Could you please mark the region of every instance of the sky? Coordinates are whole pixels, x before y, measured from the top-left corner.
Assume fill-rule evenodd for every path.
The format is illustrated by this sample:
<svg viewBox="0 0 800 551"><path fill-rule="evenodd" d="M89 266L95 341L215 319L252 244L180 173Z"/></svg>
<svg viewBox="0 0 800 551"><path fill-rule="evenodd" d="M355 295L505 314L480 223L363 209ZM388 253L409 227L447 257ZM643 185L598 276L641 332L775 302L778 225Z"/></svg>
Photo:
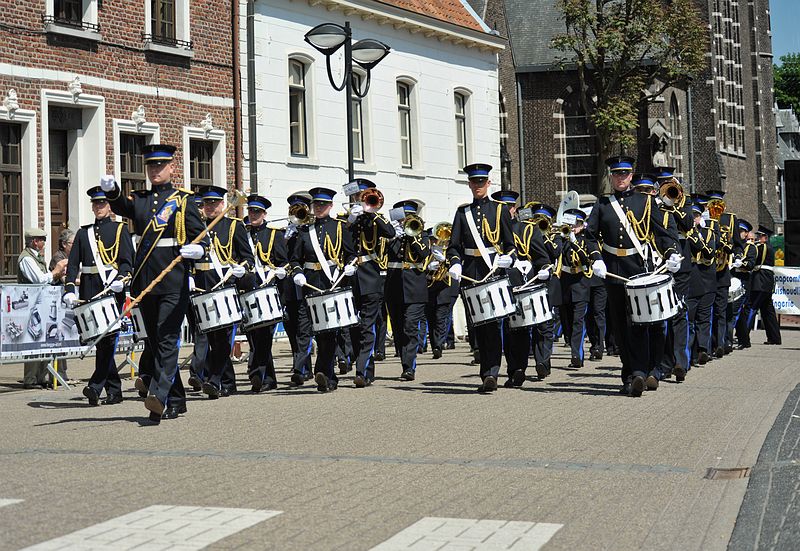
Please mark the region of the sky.
<svg viewBox="0 0 800 551"><path fill-rule="evenodd" d="M800 53L800 0L770 0L772 43L775 63L780 65L780 56L790 53Z"/></svg>

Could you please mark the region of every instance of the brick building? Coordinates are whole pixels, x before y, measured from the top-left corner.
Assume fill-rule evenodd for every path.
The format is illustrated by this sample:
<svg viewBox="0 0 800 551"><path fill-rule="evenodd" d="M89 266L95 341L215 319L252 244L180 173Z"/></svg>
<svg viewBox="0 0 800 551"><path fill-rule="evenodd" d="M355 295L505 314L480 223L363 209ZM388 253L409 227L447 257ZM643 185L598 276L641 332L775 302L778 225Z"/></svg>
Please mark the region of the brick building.
<svg viewBox="0 0 800 551"><path fill-rule="evenodd" d="M657 161L673 164L689 190L700 191L723 187L731 210L748 219L774 227L781 222L776 175L775 121L772 106L772 60L768 0L696 0L710 28L708 66L688 90L670 88L640 114L638 166L647 171ZM500 56L500 83L507 108L506 123L513 186L528 200L536 199L555 204L566 190L577 190L587 199L596 194L597 161L595 141L576 93L578 82L575 72L562 69L557 62L564 55L550 47L551 40L565 29L555 0L468 0L487 24L509 39L509 47Z"/></svg>
<svg viewBox="0 0 800 551"><path fill-rule="evenodd" d="M179 146L177 180L188 187L192 184L213 183L226 186L235 179L234 130L234 22L231 0L121 0L109 3L98 0L19 0L0 11L0 32L3 42L0 58L0 169L3 195L0 234L0 276L11 277L16 273L16 257L22 247L22 228L35 225L50 230L52 247L56 247L59 229L91 223L92 216L85 192L110 172L128 189L147 185L139 147L148 143L165 142Z"/></svg>

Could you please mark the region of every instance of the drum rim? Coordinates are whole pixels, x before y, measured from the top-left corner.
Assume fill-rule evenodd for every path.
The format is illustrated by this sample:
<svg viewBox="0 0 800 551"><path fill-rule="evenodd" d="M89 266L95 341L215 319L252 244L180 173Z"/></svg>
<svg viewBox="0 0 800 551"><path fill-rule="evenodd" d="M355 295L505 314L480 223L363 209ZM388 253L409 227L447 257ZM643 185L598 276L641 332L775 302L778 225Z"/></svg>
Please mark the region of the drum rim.
<svg viewBox="0 0 800 551"><path fill-rule="evenodd" d="M463 285L459 287L462 292L476 287L481 286L501 280L504 280L508 281L508 287L511 288L509 277L505 275L498 276L494 276L483 281L477 283L473 283L469 285Z"/></svg>
<svg viewBox="0 0 800 551"><path fill-rule="evenodd" d="M304 299L305 298L312 298L320 296L330 295L338 293L345 291L350 291L351 294L353 294L352 287L350 286L342 286L335 289L325 289L320 292L314 291L313 293L305 295Z"/></svg>
<svg viewBox="0 0 800 551"><path fill-rule="evenodd" d="M625 283L625 288L636 289L643 289L654 286L660 286L667 282L671 281L675 282L671 274L658 273L652 272L648 272L628 277L629 281ZM651 277L653 276L658 276L661 281L652 281L647 283L643 283L644 277Z"/></svg>
<svg viewBox="0 0 800 551"><path fill-rule="evenodd" d="M117 304L119 310L119 306L116 299L113 294L107 294L100 297L97 297L87 301L82 304L77 305L73 307L73 311L81 310L94 304L99 304L105 301L110 300L113 304Z"/></svg>
<svg viewBox="0 0 800 551"><path fill-rule="evenodd" d="M513 295L522 294L526 294L530 292L535 291L547 290L548 286L546 282L541 282L529 287L521 292L517 290L525 284L511 288Z"/></svg>
<svg viewBox="0 0 800 551"><path fill-rule="evenodd" d="M236 286L232 285L228 285L215 289L199 292L194 292L190 295L190 299L193 300L197 298L202 296L220 293L227 291L234 290L235 294L239 294Z"/></svg>

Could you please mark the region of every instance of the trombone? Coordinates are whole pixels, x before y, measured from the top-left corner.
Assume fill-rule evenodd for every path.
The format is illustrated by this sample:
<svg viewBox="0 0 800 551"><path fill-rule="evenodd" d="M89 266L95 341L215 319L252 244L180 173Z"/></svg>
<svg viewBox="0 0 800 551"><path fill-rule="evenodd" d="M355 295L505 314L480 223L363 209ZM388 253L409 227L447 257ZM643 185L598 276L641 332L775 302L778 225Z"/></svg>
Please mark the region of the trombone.
<svg viewBox="0 0 800 551"><path fill-rule="evenodd" d="M304 203L295 203L288 208L288 216L283 217L270 220L267 222L272 223L287 220L291 223L297 225L306 225L314 222L314 216L311 212L310 208Z"/></svg>
<svg viewBox="0 0 800 551"><path fill-rule="evenodd" d="M422 234L424 230L424 221L418 216L414 214L407 214L403 221L403 229L406 236L416 238Z"/></svg>
<svg viewBox="0 0 800 551"><path fill-rule="evenodd" d="M362 191L358 196L358 200L354 202L342 203L343 208L349 213L353 206L360 205L364 208L364 212L370 213L374 213L380 210L384 204L384 196L382 192L376 188L369 188Z"/></svg>

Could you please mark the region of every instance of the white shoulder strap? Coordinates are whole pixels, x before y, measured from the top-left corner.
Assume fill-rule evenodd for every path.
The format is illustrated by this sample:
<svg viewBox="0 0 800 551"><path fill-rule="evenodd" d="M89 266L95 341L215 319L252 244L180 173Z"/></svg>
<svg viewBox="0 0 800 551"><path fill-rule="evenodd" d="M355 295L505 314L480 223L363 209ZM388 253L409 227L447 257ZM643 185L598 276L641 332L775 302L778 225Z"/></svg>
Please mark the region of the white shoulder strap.
<svg viewBox="0 0 800 551"><path fill-rule="evenodd" d="M252 239L252 234L248 231L248 240L254 259L255 265L255 269L262 283L266 282L266 278L263 265L261 261L257 250Z"/></svg>
<svg viewBox="0 0 800 551"><path fill-rule="evenodd" d="M107 268L100 259L98 251L97 239L93 225L87 228L87 236L96 267L97 267L100 278L104 287L108 285L108 279Z"/></svg>
<svg viewBox="0 0 800 551"><path fill-rule="evenodd" d="M470 232L483 260L489 269L492 270L492 263L489 251L485 245L476 225L474 217L469 205L464 207L464 212Z"/></svg>
<svg viewBox="0 0 800 551"><path fill-rule="evenodd" d="M610 202L616 214L623 226L638 253L642 258L646 262L648 258L641 243L633 230L632 225L623 211L615 196L612 194L610 197Z"/></svg>
<svg viewBox="0 0 800 551"><path fill-rule="evenodd" d="M338 274L338 269L332 275L328 261L324 255L318 239L316 228L314 224L310 224L309 227L309 237L319 264L320 264L323 271L332 284Z"/></svg>

